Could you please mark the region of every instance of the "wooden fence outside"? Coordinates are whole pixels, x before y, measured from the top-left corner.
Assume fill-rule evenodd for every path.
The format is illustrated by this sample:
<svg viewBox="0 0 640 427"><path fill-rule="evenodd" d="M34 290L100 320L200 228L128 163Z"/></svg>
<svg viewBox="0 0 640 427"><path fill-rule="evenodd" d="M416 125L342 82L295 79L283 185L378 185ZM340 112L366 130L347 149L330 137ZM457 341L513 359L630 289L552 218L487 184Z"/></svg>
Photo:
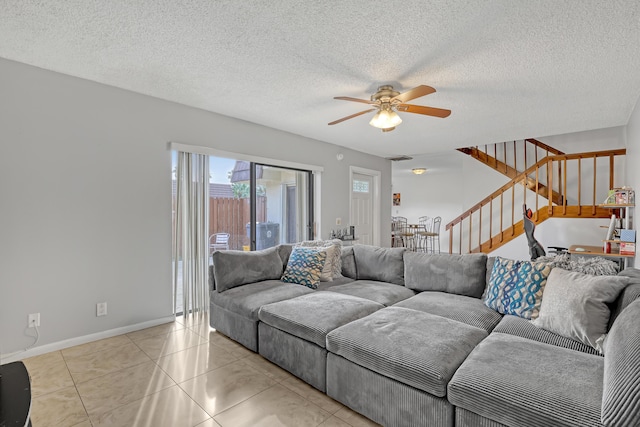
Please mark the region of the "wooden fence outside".
<svg viewBox="0 0 640 427"><path fill-rule="evenodd" d="M236 250L242 250L244 246L249 246L249 239L247 235L247 225L250 221L250 199L224 198L217 198L211 197L209 201L209 236L215 233L230 233L229 249ZM256 199L256 218L257 222L266 222L267 210L266 197L259 195Z"/></svg>
<svg viewBox="0 0 640 427"><path fill-rule="evenodd" d="M207 238L215 233L230 233L229 249L234 250L243 250L243 246L250 245L246 227L250 220L250 199L223 198L217 197L210 197L209 202L210 213L209 214L209 232ZM266 197L259 195L256 199L256 216L257 222L266 222L267 214L267 208ZM174 196L172 204L174 214L176 210L176 201ZM175 229L175 213L172 217L172 229Z"/></svg>

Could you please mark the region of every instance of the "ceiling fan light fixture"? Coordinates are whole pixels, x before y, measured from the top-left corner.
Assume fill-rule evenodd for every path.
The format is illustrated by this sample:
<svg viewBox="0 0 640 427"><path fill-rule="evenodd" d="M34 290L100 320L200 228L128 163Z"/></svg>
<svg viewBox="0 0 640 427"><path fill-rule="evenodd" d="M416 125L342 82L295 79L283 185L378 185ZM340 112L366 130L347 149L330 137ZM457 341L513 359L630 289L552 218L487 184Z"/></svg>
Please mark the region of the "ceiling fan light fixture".
<svg viewBox="0 0 640 427"><path fill-rule="evenodd" d="M420 175L424 174L427 170L426 168L413 168L412 171L412 173L416 175Z"/></svg>
<svg viewBox="0 0 640 427"><path fill-rule="evenodd" d="M381 108L373 117L369 123L372 126L380 129L384 129L393 128L402 123L402 120L398 114L394 111L390 109Z"/></svg>

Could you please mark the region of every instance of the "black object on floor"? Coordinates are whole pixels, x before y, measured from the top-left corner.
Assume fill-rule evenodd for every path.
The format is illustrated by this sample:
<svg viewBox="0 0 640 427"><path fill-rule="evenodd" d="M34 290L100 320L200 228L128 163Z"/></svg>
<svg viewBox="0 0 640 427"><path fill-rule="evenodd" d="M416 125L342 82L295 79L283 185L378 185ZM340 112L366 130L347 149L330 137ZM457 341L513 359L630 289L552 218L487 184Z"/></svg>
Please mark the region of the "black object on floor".
<svg viewBox="0 0 640 427"><path fill-rule="evenodd" d="M0 366L0 427L12 427L16 426L20 427L27 426L31 427L30 417L31 403L31 390L30 379L26 368L22 362L15 362Z"/></svg>

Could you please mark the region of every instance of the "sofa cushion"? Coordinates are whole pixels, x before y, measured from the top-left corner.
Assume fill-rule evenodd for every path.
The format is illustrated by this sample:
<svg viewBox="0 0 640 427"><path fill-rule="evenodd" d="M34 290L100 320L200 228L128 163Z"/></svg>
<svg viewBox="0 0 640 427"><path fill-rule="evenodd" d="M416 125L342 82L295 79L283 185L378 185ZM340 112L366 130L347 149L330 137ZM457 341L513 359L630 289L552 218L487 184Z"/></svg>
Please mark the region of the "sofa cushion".
<svg viewBox="0 0 640 427"><path fill-rule="evenodd" d="M607 426L640 426L640 300L632 303L622 312L614 324L606 341L605 348L604 374L602 404L602 423Z"/></svg>
<svg viewBox="0 0 640 427"><path fill-rule="evenodd" d="M209 291L212 291L216 289L215 281L214 276L214 267L211 263L208 267L208 279Z"/></svg>
<svg viewBox="0 0 640 427"><path fill-rule="evenodd" d="M492 256L488 256L487 259L486 267L487 269L485 279L487 285L489 284L494 265L497 258L498 257ZM487 288L487 286L485 286L485 288L483 292L482 299L484 300Z"/></svg>
<svg viewBox="0 0 640 427"><path fill-rule="evenodd" d="M333 288L334 287L354 282L354 281L355 280L348 277L343 277L345 276L335 279L330 282L320 282L318 285L317 289L318 291L325 290L329 290Z"/></svg>
<svg viewBox="0 0 640 427"><path fill-rule="evenodd" d="M264 305L259 312L259 318L262 322L295 336L314 343L319 346L325 348L326 337L327 333L349 322L364 317L384 307L380 304L365 299L328 292L317 292L284 301Z"/></svg>
<svg viewBox="0 0 640 427"><path fill-rule="evenodd" d="M329 291L364 298L388 306L392 305L415 295L415 292L405 287L395 285L383 282L368 280L358 280L350 283L331 287L327 289Z"/></svg>
<svg viewBox="0 0 640 427"><path fill-rule="evenodd" d="M231 289L221 293L216 291L211 293L211 302L227 310L247 318L257 320L259 308L266 304L284 300L314 292L309 287L285 283L279 280L269 280L245 285Z"/></svg>
<svg viewBox="0 0 640 427"><path fill-rule="evenodd" d="M294 245L292 244L281 244L277 246L276 247L279 255L282 261L283 265L283 272L288 262L289 257L293 249Z"/></svg>
<svg viewBox="0 0 640 427"><path fill-rule="evenodd" d="M471 351L487 334L484 330L442 317L409 309L396 307L387 307L368 316L340 327L327 334L327 350L350 361L387 377L440 397L445 396L447 384L453 374Z"/></svg>
<svg viewBox="0 0 640 427"><path fill-rule="evenodd" d="M281 280L286 283L291 283L303 285L312 289L316 289L320 280L327 256L327 252L316 248L294 247L289 259L287 266Z"/></svg>
<svg viewBox="0 0 640 427"><path fill-rule="evenodd" d="M215 285L218 292L223 292L229 289L247 284L261 281L278 279L282 276L283 268L282 261L278 253L278 249L274 247L263 250L250 252L240 251L215 251L212 255L213 269Z"/></svg>
<svg viewBox="0 0 640 427"><path fill-rule="evenodd" d="M569 426L580 427L600 425L600 404L602 393L604 358L529 340L525 338L494 332L474 349L457 371L449 383L448 398L453 405L473 412L497 422L514 427L547 426Z"/></svg>
<svg viewBox="0 0 640 427"><path fill-rule="evenodd" d="M515 315L527 319L534 319L538 317L544 289L552 268L546 264L526 261L517 261L498 257L495 261L485 295L484 301L487 306L501 313Z"/></svg>
<svg viewBox="0 0 640 427"><path fill-rule="evenodd" d="M534 325L566 337L580 341L602 352L602 342L605 336L610 315L610 310L606 303L613 303L628 282L626 277L615 276L592 276L577 272L571 272L558 268L554 268L549 275L543 296L539 317L533 321Z"/></svg>
<svg viewBox="0 0 640 427"><path fill-rule="evenodd" d="M480 299L447 293L426 291L393 305L396 307L403 307L444 317L464 323L485 330L488 334L499 323L502 317L499 313L487 307Z"/></svg>
<svg viewBox="0 0 640 427"><path fill-rule="evenodd" d="M342 268L341 256L342 242L338 239L333 239L331 240L320 240L304 241L299 243L298 246L309 247L324 248L327 252L327 257L321 278L322 281L331 281L331 280L342 276L341 272Z"/></svg>
<svg viewBox="0 0 640 427"><path fill-rule="evenodd" d="M405 252L405 248L386 248L364 245L355 245L353 248L357 270L357 280L372 280L392 283L398 285L404 285L404 268L403 255Z"/></svg>
<svg viewBox="0 0 640 427"><path fill-rule="evenodd" d="M341 253L341 272L342 276L357 280L357 272L354 253L353 246L347 246L342 248Z"/></svg>
<svg viewBox="0 0 640 427"><path fill-rule="evenodd" d="M611 315L609 323L609 330L619 314L629 305L635 300L640 298L640 269L634 268L628 268L618 273L619 276L626 277L628 278L629 284L624 289L614 303L610 305L611 311Z"/></svg>
<svg viewBox="0 0 640 427"><path fill-rule="evenodd" d="M573 339L565 337L538 327L534 325L531 321L515 316L509 315L505 315L492 332L513 335L556 346L574 350L589 354L598 355L602 355L595 348Z"/></svg>
<svg viewBox="0 0 640 427"><path fill-rule="evenodd" d="M404 266L405 286L416 291L437 291L480 298L485 287L486 262L487 256L483 254L450 255L446 254L430 254L414 252L407 252L404 257Z"/></svg>

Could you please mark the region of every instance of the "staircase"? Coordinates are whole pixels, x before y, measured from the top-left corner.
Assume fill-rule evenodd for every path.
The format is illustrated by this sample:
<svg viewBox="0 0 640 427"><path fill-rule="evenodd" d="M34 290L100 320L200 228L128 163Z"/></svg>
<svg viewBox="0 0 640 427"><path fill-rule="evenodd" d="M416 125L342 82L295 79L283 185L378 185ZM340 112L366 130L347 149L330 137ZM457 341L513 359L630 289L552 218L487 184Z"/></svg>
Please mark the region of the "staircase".
<svg viewBox="0 0 640 427"><path fill-rule="evenodd" d="M537 225L549 218L609 218L613 211L599 207L610 188L614 188L615 158L626 154L626 149L621 149L571 154L566 154L533 138L489 146L458 149L511 179L511 180L446 225L445 229L449 232L449 254L456 249L458 253L489 252L493 251L524 233L522 217L522 205L526 204L533 212L533 220ZM608 173L602 177L602 169L608 169Z"/></svg>
<svg viewBox="0 0 640 427"><path fill-rule="evenodd" d="M518 167L519 160L522 165L522 170L526 170L530 163L534 164L539 161L539 156L545 158L551 155L563 155L564 153L535 139L524 139L520 144L517 140L509 143L505 142L493 145L493 155L490 154L489 146L485 145L483 151L476 147L460 148L459 151L472 157L491 168L512 179L519 175ZM548 199L549 195L548 189L544 184L537 182L531 177L525 179L519 183L527 186L531 190L536 191L542 196ZM558 205L563 204L561 196L558 192L552 192L553 202ZM510 160L513 160L513 166L509 165ZM497 158L502 156L502 161ZM537 190L533 189L537 186Z"/></svg>

